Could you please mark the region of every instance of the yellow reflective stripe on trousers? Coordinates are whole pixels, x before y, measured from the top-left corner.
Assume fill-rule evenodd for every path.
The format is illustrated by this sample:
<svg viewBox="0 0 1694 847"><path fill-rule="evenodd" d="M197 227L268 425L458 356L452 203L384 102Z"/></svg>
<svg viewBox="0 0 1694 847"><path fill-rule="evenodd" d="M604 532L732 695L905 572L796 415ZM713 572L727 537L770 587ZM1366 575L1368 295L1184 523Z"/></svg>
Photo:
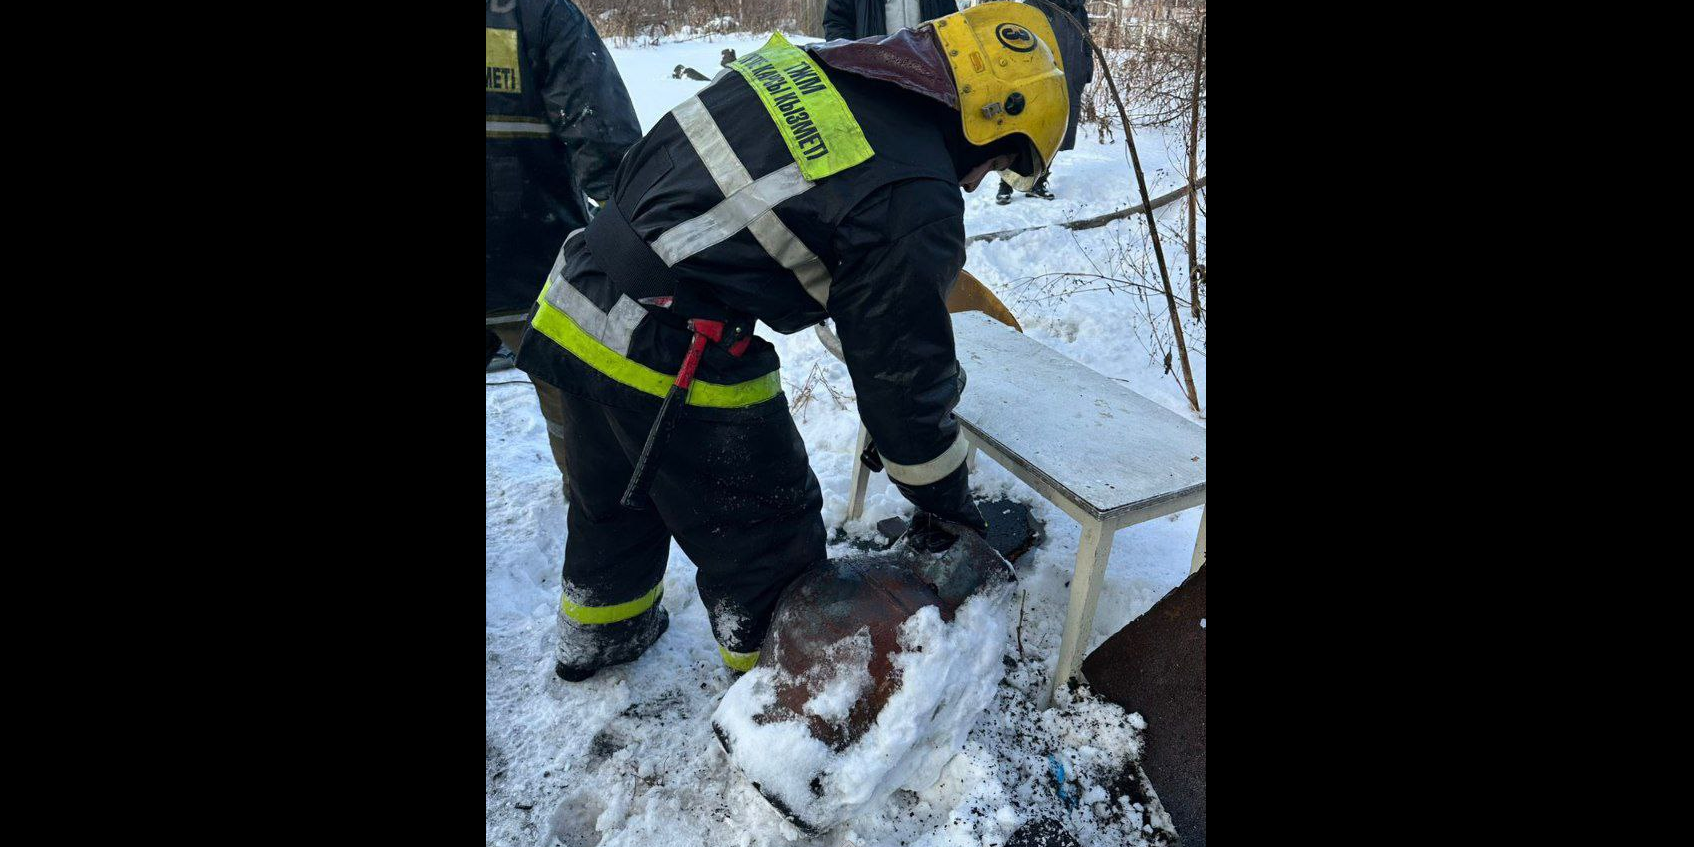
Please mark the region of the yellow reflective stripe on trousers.
<svg viewBox="0 0 1694 847"><path fill-rule="evenodd" d="M588 606L575 603L561 594L561 609L566 616L580 623L587 624L608 624L630 619L646 611L653 606L662 595L663 583L661 582L640 598L623 603L607 606Z"/></svg>
<svg viewBox="0 0 1694 847"><path fill-rule="evenodd" d="M720 655L724 663L729 667L737 671L746 672L750 670L755 666L760 654L758 650L748 653L738 653L729 651L720 644L719 649Z"/></svg>
<svg viewBox="0 0 1694 847"><path fill-rule="evenodd" d="M674 377L649 368L620 355L581 329L572 318L546 301L544 291L532 323L535 329L604 375L634 389L659 397L665 396L674 381ZM695 379L686 398L688 405L719 408L738 408L755 405L776 397L782 391L779 370L754 379L733 385L719 385Z"/></svg>

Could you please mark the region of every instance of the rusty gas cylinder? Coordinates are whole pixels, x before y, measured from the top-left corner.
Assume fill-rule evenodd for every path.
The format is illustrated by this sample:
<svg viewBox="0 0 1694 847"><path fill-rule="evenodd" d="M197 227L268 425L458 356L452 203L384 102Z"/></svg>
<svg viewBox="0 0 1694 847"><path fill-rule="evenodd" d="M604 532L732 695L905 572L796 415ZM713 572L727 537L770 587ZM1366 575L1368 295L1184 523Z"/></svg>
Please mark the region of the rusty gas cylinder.
<svg viewBox="0 0 1694 847"><path fill-rule="evenodd" d="M937 606L942 620L951 624L961 604L992 586L1003 588L1014 579L1010 565L981 537L958 525L939 524L958 538L943 552L925 552L908 538L891 550L835 559L795 580L781 595L755 669L767 669L775 697L751 718L759 726L783 721L803 724L812 737L838 753L849 748L866 734L903 683L895 658L902 652L901 633L905 623L926 606ZM849 707L823 715L807 709L808 704L844 676L855 680L856 694ZM815 833L824 821L807 821L762 786L759 791L800 828ZM724 732L717 733L734 761L737 756Z"/></svg>

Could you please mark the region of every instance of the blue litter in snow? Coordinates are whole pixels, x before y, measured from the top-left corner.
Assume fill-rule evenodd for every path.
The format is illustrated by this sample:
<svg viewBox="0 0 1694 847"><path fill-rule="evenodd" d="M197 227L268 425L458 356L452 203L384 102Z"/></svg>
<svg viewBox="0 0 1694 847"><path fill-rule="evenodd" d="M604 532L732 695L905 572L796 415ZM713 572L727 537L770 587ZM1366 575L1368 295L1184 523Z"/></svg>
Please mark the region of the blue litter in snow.
<svg viewBox="0 0 1694 847"><path fill-rule="evenodd" d="M1067 794L1063 786L1066 778L1065 766L1051 753L1048 757L1051 773L1054 779L1057 793L1060 798L1069 807L1075 807L1078 801Z"/></svg>

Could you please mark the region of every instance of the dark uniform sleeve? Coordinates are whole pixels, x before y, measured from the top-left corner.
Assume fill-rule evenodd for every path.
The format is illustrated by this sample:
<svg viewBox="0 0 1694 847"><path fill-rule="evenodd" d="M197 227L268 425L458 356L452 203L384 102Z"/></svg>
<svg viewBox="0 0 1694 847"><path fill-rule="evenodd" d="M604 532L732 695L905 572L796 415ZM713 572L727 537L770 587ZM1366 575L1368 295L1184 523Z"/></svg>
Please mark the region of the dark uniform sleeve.
<svg viewBox="0 0 1694 847"><path fill-rule="evenodd" d="M858 411L892 479L905 497L922 511L984 531L985 526L969 495L968 472L964 462L967 446L952 413L965 379L957 361L946 296L964 262L963 202L957 185L925 178L879 188L851 212L836 231L837 254L844 257L829 292L828 309L836 325L857 398Z"/></svg>
<svg viewBox="0 0 1694 847"><path fill-rule="evenodd" d="M855 15L854 0L828 0L824 15L823 25L826 40L843 39L853 39Z"/></svg>
<svg viewBox="0 0 1694 847"><path fill-rule="evenodd" d="M1085 85L1091 83L1094 79L1094 55L1086 40L1079 38L1082 67L1081 75L1082 81ZM1071 13L1082 26L1085 32L1090 32L1091 24L1085 4L1082 0L1075 0Z"/></svg>
<svg viewBox="0 0 1694 847"><path fill-rule="evenodd" d="M538 20L536 36L530 41L538 53L532 60L540 79L540 91L555 134L568 150L572 171L585 194L599 203L611 196L616 170L625 152L642 137L627 89L594 27L573 4L549 0Z"/></svg>

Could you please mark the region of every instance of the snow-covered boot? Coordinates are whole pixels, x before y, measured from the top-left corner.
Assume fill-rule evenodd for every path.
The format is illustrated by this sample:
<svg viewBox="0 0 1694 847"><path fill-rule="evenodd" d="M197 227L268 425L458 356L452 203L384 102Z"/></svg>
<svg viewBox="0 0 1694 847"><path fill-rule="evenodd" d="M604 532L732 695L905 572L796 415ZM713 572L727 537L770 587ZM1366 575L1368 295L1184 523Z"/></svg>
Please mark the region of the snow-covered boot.
<svg viewBox="0 0 1694 847"><path fill-rule="evenodd" d="M1012 198L1012 186L1002 177L997 190L995 202L999 205L1004 205L1009 203Z"/></svg>
<svg viewBox="0 0 1694 847"><path fill-rule="evenodd" d="M661 603L656 604L633 618L608 624L582 624L560 612L558 619L558 641L555 674L570 683L586 680L603 668L630 662L640 657L668 629L669 615Z"/></svg>
<svg viewBox="0 0 1694 847"><path fill-rule="evenodd" d="M1026 193L1029 196L1034 196L1049 200L1055 199L1055 195L1047 188L1047 175L1043 174L1036 182Z"/></svg>

